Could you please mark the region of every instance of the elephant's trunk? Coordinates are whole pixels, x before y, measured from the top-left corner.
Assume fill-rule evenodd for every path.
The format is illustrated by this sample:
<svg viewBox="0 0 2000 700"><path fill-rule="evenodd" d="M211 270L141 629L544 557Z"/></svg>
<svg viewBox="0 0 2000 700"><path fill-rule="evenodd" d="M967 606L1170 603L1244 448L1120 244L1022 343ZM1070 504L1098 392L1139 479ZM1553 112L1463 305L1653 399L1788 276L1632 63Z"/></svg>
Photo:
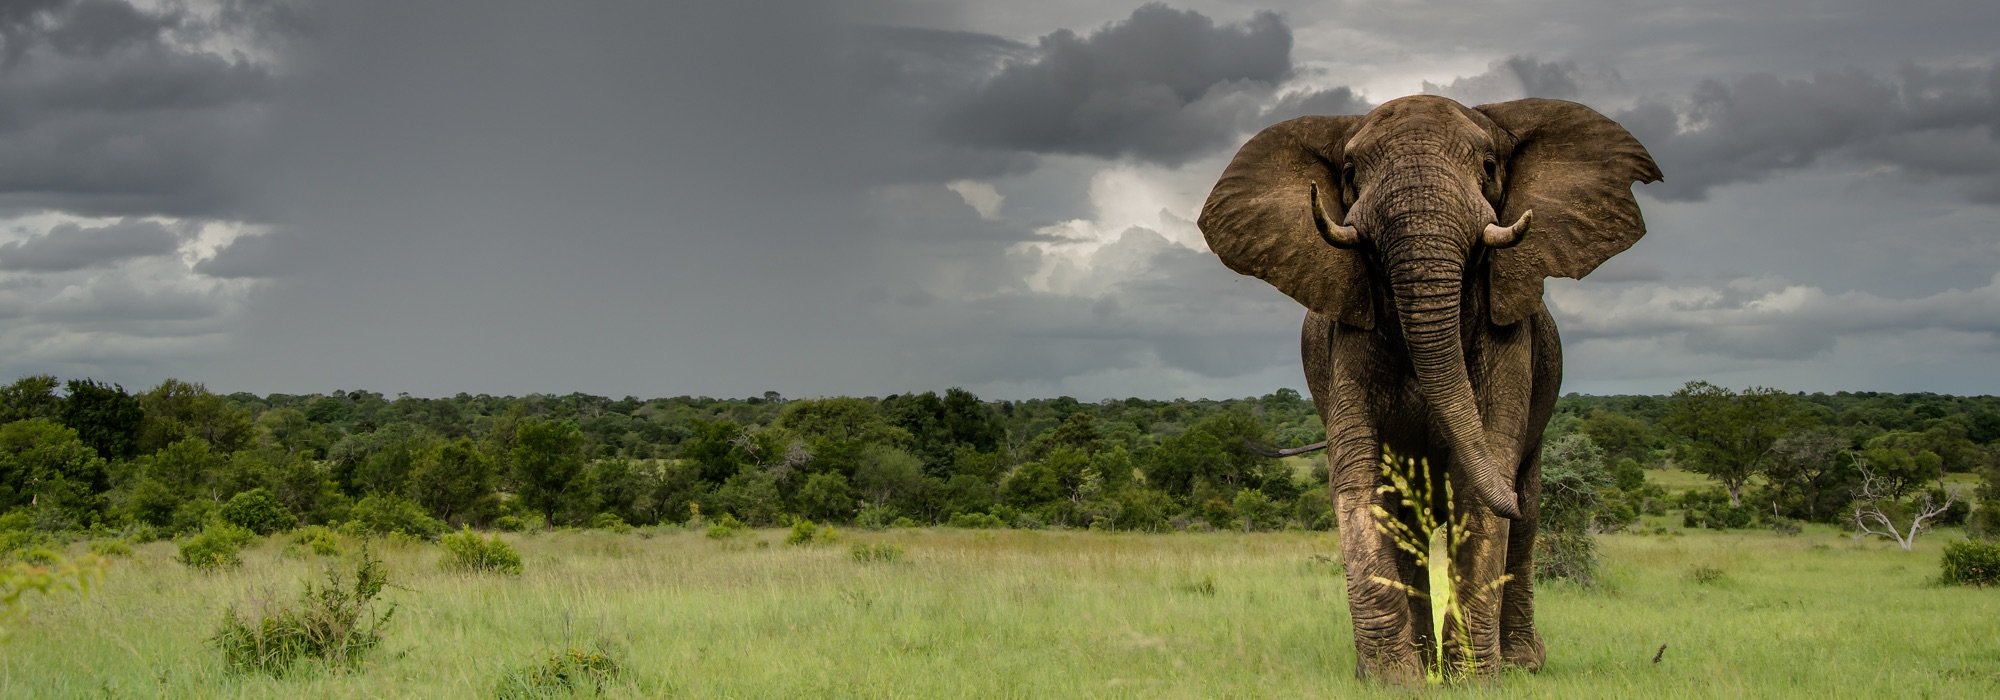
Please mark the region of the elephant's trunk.
<svg viewBox="0 0 2000 700"><path fill-rule="evenodd" d="M1461 317L1465 256L1462 247L1441 243L1450 237L1413 236L1404 239L1411 245L1389 257L1389 274L1396 309L1420 393L1430 406L1433 424L1448 444L1454 472L1469 475L1473 492L1479 501L1510 520L1520 517L1512 470L1503 468L1491 454L1470 382L1462 344Z"/></svg>

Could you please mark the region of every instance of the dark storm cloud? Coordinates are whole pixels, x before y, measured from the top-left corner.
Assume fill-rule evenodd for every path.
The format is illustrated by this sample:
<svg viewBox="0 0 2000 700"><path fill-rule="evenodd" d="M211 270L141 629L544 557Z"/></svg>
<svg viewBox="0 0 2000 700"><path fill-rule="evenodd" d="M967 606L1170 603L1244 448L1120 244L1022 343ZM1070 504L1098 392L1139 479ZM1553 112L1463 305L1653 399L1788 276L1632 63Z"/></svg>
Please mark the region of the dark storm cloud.
<svg viewBox="0 0 2000 700"><path fill-rule="evenodd" d="M186 48L183 40L201 39L210 29L171 9L153 13L116 0L75 0L11 6L0 15L0 162L0 206L24 209L52 209L87 215L227 216L242 213L232 178L233 158L241 153L257 123L257 110L270 89L271 73L239 56L227 57Z"/></svg>
<svg viewBox="0 0 2000 700"><path fill-rule="evenodd" d="M1531 56L1516 55L1494 63L1488 72L1477 75L1457 78L1446 85L1424 81L1422 92L1450 97L1470 106L1529 97L1575 100L1582 95L1584 82L1593 80L1615 82L1617 76L1586 76L1585 71L1572 61L1546 62Z"/></svg>
<svg viewBox="0 0 2000 700"><path fill-rule="evenodd" d="M1323 115L1365 114L1376 106L1357 95L1348 86L1308 92L1290 93L1282 96L1275 104L1265 110L1261 117L1262 122L1272 123L1302 116Z"/></svg>
<svg viewBox="0 0 2000 700"><path fill-rule="evenodd" d="M2000 63L1973 68L1936 69L1910 65L1888 77L1857 69L1825 70L1798 79L1758 73L1732 79L1702 81L1685 100L1648 99L1616 116L1650 149L1669 177L1649 191L1666 200L1701 201L1715 188L1808 168L1830 157L1843 157L1867 166L1886 166L1905 179L1948 182L1966 197L1982 203L2000 203Z"/></svg>
<svg viewBox="0 0 2000 700"><path fill-rule="evenodd" d="M1125 156L1173 165L1224 146L1257 118L1273 85L1291 75L1292 32L1278 15L1261 12L1242 24L1222 25L1199 13L1149 3L1125 19L1082 37L1066 29L1041 37L1031 59L1012 62L946 115L944 133L970 144L1042 153L1064 153L1111 157Z"/></svg>
<svg viewBox="0 0 2000 700"><path fill-rule="evenodd" d="M44 235L0 244L0 271L58 272L110 265L127 259L175 253L180 244L180 236L157 222L127 219L107 226L87 228L68 223L57 225Z"/></svg>

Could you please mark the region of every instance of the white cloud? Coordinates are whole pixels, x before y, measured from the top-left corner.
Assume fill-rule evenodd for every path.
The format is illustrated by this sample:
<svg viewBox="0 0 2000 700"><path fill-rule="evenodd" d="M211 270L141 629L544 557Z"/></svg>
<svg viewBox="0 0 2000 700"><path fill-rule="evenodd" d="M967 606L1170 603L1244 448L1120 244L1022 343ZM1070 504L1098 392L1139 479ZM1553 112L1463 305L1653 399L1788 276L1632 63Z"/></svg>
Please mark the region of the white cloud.
<svg viewBox="0 0 2000 700"><path fill-rule="evenodd" d="M971 180L958 180L947 183L946 187L956 193L985 220L991 221L998 220L1000 208L1005 199L991 183Z"/></svg>

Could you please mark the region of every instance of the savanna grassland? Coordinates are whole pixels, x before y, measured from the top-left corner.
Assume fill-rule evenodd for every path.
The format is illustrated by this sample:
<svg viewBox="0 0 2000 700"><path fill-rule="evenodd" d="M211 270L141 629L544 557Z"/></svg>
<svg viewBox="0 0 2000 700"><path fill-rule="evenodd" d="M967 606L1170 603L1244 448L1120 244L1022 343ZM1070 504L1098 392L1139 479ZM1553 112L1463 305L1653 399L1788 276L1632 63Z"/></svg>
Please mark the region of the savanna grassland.
<svg viewBox="0 0 2000 700"><path fill-rule="evenodd" d="M302 582L334 567L352 568L354 540L332 557L286 552L280 535L246 549L243 566L204 572L181 565L168 541L139 545L128 558L112 558L89 593L28 597L0 650L0 697L491 697L507 678L572 648L614 660L615 674L581 677L574 688L611 697L1120 697L1153 698L1397 696L1411 692L1355 682L1337 541L1326 532L1156 534L923 528L843 532L832 544L788 546L784 530L763 530L719 540L675 527L626 532L570 531L505 535L526 563L520 576L446 572L439 546L408 540L375 542L392 582L381 598L396 607L381 645L352 670L305 663L284 676L229 672L207 640L227 610L294 600ZM1607 574L1597 589L1542 585L1538 608L1550 664L1540 675L1509 673L1490 685L1432 690L1426 695L1521 697L2000 697L2000 597L1994 590L1935 586L1939 549L1955 532L1921 539L1914 553L1813 525L1796 537L1749 530L1607 535L1600 540ZM895 561L862 561L851 555L854 544L888 544L901 551Z"/></svg>

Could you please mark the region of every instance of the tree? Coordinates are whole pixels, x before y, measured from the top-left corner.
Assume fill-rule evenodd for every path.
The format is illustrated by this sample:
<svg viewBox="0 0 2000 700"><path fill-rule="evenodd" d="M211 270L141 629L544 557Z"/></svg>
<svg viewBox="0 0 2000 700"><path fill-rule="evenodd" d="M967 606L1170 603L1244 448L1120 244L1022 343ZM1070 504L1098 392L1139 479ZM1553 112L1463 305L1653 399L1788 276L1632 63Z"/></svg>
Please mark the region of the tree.
<svg viewBox="0 0 2000 700"><path fill-rule="evenodd" d="M1791 432L1773 444L1771 461L1765 472L1775 509L1788 516L1819 522L1829 522L1839 518L1852 498L1860 477L1849 454L1851 441L1833 428L1822 426Z"/></svg>
<svg viewBox="0 0 2000 700"><path fill-rule="evenodd" d="M1712 477L1726 489L1732 507L1740 507L1743 488L1751 478L1762 472L1770 460L1772 447L1780 437L1804 425L1807 419L1797 408L1791 395L1775 389L1752 387L1740 393L1697 379L1671 394L1668 409L1662 420L1663 426L1685 442L1680 446L1688 469Z"/></svg>
<svg viewBox="0 0 2000 700"><path fill-rule="evenodd" d="M857 462L854 478L854 487L869 505L891 505L907 511L910 504L923 488L924 482L923 462L908 452L890 445L875 444L865 447Z"/></svg>
<svg viewBox="0 0 2000 700"><path fill-rule="evenodd" d="M92 449L83 443L74 430L43 418L33 418L0 425L0 513L18 507L33 505L56 517L41 519L58 530L88 524L102 509L102 494L107 488L106 464Z"/></svg>
<svg viewBox="0 0 2000 700"><path fill-rule="evenodd" d="M1581 423L1580 428L1603 453L1607 462L1614 462L1620 459L1630 459L1643 465L1652 459L1652 435L1646 424L1638 419L1613 411L1600 408L1591 412Z"/></svg>
<svg viewBox="0 0 2000 700"><path fill-rule="evenodd" d="M168 378L158 386L138 397L144 416L140 433L140 451L149 452L189 437L199 437L223 452L233 452L247 445L254 436L255 426L248 412L223 397L209 392L203 385Z"/></svg>
<svg viewBox="0 0 2000 700"><path fill-rule="evenodd" d="M49 375L31 375L20 379L0 390L0 424L33 418L59 420L64 400L54 393L60 385L56 377Z"/></svg>
<svg viewBox="0 0 2000 700"><path fill-rule="evenodd" d="M582 433L574 423L567 421L526 420L518 424L511 459L516 492L524 505L554 522L563 498L582 469L584 460Z"/></svg>
<svg viewBox="0 0 2000 700"><path fill-rule="evenodd" d="M1860 453L1860 460L1876 482L1872 487L1882 495L1891 499L1901 499L1927 482L1936 481L1943 476L1943 458L1931 449L1932 443L1925 434L1907 431L1894 431L1875 436L1865 443Z"/></svg>
<svg viewBox="0 0 2000 700"><path fill-rule="evenodd" d="M809 476L795 496L800 513L815 520L824 522L845 521L854 514L855 502L851 487L845 477L837 472L818 472Z"/></svg>
<svg viewBox="0 0 2000 700"><path fill-rule="evenodd" d="M128 395L120 385L100 383L90 379L72 379L65 384L66 394L61 412L61 422L75 430L82 441L93 448L104 460L117 460L131 457L138 453L139 436L144 416L143 408L135 397Z"/></svg>
<svg viewBox="0 0 2000 700"><path fill-rule="evenodd" d="M1948 512L1958 499L1956 490L1946 490L1941 500L1926 492L1913 502L1905 503L1890 493L1889 482L1881 479L1864 466L1859 468L1862 476L1861 483L1855 494L1853 517L1857 540L1866 535L1875 535L1894 540L1903 551L1911 551L1916 537L1931 521Z"/></svg>
<svg viewBox="0 0 2000 700"><path fill-rule="evenodd" d="M1200 430L1190 430L1162 442L1146 456L1144 471L1150 485L1170 494L1184 498L1192 494L1197 481L1214 481L1217 473L1228 465L1230 456L1219 439L1211 433Z"/></svg>
<svg viewBox="0 0 2000 700"><path fill-rule="evenodd" d="M461 437L456 440L441 442L418 454L406 479L408 496L435 517L455 525L482 522L495 488L495 471L493 460L479 449L469 438Z"/></svg>

